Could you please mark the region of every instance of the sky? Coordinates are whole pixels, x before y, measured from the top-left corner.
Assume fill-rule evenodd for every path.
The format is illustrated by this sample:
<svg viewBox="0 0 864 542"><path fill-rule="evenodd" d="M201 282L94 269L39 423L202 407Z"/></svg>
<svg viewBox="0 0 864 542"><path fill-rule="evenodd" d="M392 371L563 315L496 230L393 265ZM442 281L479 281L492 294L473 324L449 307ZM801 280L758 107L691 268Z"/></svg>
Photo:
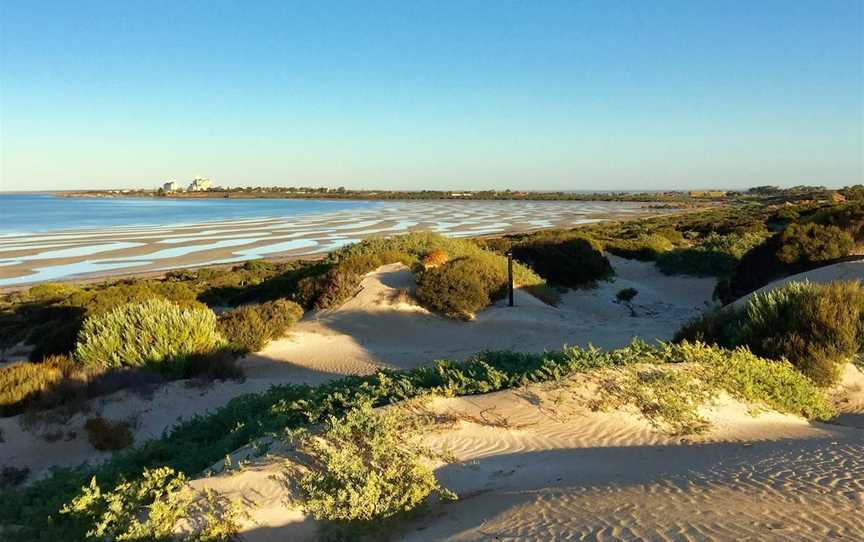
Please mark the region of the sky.
<svg viewBox="0 0 864 542"><path fill-rule="evenodd" d="M861 0L657 1L338 1L61 1L0 0L0 191L154 187L171 178L186 180L202 174L221 186L280 185L396 189L653 190L809 184L833 186L864 183L864 4Z"/></svg>

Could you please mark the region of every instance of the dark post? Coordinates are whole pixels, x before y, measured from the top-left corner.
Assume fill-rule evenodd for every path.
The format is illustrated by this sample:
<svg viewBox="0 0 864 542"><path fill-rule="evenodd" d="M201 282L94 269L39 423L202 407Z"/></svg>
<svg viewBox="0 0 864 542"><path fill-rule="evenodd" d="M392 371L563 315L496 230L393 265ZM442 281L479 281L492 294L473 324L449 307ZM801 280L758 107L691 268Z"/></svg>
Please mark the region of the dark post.
<svg viewBox="0 0 864 542"><path fill-rule="evenodd" d="M509 306L512 307L514 306L514 288L513 265L513 255L511 250L506 253L508 260L508 286Z"/></svg>

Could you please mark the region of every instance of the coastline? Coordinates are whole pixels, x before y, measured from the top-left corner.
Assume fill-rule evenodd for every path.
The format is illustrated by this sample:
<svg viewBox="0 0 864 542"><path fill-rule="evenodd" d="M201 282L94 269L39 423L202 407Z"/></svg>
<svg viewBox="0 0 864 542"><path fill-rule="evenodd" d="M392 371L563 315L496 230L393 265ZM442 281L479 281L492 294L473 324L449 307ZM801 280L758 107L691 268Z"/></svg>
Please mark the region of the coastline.
<svg viewBox="0 0 864 542"><path fill-rule="evenodd" d="M634 219L689 211L685 208L650 209L635 203L608 203L596 202L580 205L573 202L431 202L412 201L408 202L388 202L370 209L288 217L244 218L171 226L150 225L84 229L0 236L0 291L12 291L43 282L64 282L125 276L158 275L174 269L234 265L253 259L284 260L320 258L342 246L376 235L385 236L424 230L460 237L488 237L553 228L569 228L598 221Z"/></svg>

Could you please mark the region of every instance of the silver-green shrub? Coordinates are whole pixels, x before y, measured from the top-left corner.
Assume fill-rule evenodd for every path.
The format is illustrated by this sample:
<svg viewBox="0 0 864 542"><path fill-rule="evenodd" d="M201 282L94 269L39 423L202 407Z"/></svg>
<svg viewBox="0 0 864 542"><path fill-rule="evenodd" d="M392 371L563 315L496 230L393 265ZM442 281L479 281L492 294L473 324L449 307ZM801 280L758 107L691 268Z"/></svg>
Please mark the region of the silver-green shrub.
<svg viewBox="0 0 864 542"><path fill-rule="evenodd" d="M359 406L351 410L343 417L330 416L326 421L324 431L319 435L301 432L291 434L291 440L310 461L310 468L299 477L298 484L304 499L304 508L316 518L328 521L329 530L325 530L325 538L343 538L345 533L352 531L357 540L364 534L375 538L373 531L386 528L387 521L409 513L421 506L431 494L435 493L446 498L456 498L453 494L440 487L431 468L424 460L433 454L417 443L416 421L394 410L376 412L369 401L363 401Z"/></svg>
<svg viewBox="0 0 864 542"><path fill-rule="evenodd" d="M158 366L180 360L190 355L207 353L223 345L224 341L217 331L215 314L209 309L192 307L181 307L165 299L153 298L142 302L123 305L107 313L89 318L84 323L79 335L74 356L77 361L86 366L108 368L132 367L149 365Z"/></svg>
<svg viewBox="0 0 864 542"><path fill-rule="evenodd" d="M196 492L189 487L187 476L168 467L146 469L137 479L122 482L112 489L102 489L94 476L89 485L82 487L80 493L60 510L60 514L73 516L91 526L86 534L88 539L126 541L163 540L176 540L180 542L225 542L236 539L242 514L239 508L222 496L212 491ZM178 532L178 526L182 521L192 528L192 532Z"/></svg>

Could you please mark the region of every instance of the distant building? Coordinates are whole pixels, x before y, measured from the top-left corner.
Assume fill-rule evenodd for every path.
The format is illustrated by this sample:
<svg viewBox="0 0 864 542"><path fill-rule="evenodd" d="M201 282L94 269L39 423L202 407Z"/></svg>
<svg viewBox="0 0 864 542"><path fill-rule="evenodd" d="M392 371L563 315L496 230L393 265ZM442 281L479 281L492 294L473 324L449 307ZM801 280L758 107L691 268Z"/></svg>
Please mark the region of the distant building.
<svg viewBox="0 0 864 542"><path fill-rule="evenodd" d="M700 197L705 198L719 198L724 197L728 194L724 191L715 191L709 190L707 191L690 191L688 196L696 198Z"/></svg>
<svg viewBox="0 0 864 542"><path fill-rule="evenodd" d="M471 197L473 196L473 192L451 192L449 197Z"/></svg>
<svg viewBox="0 0 864 542"><path fill-rule="evenodd" d="M164 192L170 192L179 191L181 188L179 184L176 180L171 180L165 183L164 183L162 188Z"/></svg>
<svg viewBox="0 0 864 542"><path fill-rule="evenodd" d="M210 180L206 178L200 177L196 177L189 186L188 190L193 192L198 191L206 191L210 189L212 184Z"/></svg>

